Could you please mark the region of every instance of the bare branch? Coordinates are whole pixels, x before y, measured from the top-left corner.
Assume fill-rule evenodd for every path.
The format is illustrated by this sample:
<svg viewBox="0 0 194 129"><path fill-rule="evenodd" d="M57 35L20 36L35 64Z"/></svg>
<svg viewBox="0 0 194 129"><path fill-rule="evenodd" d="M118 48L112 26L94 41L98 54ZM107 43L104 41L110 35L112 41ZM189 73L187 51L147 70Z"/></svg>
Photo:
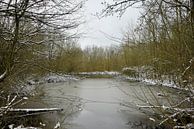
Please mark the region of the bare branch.
<svg viewBox="0 0 194 129"><path fill-rule="evenodd" d="M6 76L7 75L7 71L6 69L4 73L0 75L0 82L2 82Z"/></svg>

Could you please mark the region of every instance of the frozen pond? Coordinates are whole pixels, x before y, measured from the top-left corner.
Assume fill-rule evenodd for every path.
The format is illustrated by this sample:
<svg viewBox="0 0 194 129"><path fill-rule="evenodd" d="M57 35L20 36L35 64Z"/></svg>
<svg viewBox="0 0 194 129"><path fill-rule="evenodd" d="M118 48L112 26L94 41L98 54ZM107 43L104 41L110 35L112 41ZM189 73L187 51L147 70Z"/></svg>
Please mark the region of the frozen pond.
<svg viewBox="0 0 194 129"><path fill-rule="evenodd" d="M66 128L69 129L120 129L141 128L152 123L148 116L143 113L141 113L135 105L145 105L144 100L148 101L155 102L153 94L157 97L160 103L164 104L166 103L166 99L170 94L172 98L173 97L170 91L166 89L160 88L157 86L145 86L145 84L138 82L127 82L121 81L114 79L86 79L78 81L61 83L55 83L45 84L39 88L39 92L42 93L33 100L42 102L42 107L56 107L65 109L63 112L53 114L45 116L47 120L50 119L50 123L45 123L48 127L45 128L52 128L58 121L62 129ZM157 96L158 93L165 94L165 97ZM126 103L128 107L122 105Z"/></svg>

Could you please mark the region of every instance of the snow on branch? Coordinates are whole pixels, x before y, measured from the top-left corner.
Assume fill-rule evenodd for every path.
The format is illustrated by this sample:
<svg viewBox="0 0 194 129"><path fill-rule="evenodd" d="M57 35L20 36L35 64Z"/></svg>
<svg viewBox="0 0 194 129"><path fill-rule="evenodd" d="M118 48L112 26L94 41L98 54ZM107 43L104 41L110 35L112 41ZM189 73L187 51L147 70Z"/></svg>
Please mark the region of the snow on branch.
<svg viewBox="0 0 194 129"><path fill-rule="evenodd" d="M7 74L7 70L2 74L0 76L0 82L3 81L3 80Z"/></svg>
<svg viewBox="0 0 194 129"><path fill-rule="evenodd" d="M194 56L189 62L189 64L183 72L182 75L183 77L191 67L194 61Z"/></svg>

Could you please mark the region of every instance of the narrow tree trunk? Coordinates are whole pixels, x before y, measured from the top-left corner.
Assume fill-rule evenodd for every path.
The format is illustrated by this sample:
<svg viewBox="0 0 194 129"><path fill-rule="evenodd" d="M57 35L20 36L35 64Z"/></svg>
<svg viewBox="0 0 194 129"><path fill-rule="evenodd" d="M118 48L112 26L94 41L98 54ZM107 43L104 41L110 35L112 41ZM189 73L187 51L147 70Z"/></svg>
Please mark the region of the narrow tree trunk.
<svg viewBox="0 0 194 129"><path fill-rule="evenodd" d="M10 72L14 65L14 59L15 53L15 49L19 39L19 19L16 13L15 16L16 14L15 19L15 24L14 35L12 43L10 47L10 49L9 62L8 61L9 64L7 70L8 68L8 72Z"/></svg>
<svg viewBox="0 0 194 129"><path fill-rule="evenodd" d="M190 0L191 12L191 22L194 23L194 0Z"/></svg>
<svg viewBox="0 0 194 129"><path fill-rule="evenodd" d="M193 33L192 37L194 40L194 0L190 0L191 12L191 23L192 35Z"/></svg>

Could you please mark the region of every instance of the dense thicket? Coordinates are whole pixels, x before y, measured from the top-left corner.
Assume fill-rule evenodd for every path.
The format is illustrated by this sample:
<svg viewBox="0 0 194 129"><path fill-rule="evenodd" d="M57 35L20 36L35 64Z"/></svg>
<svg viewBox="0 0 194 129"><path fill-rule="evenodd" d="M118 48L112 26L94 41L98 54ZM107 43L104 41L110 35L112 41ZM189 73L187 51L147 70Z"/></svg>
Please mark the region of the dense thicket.
<svg viewBox="0 0 194 129"><path fill-rule="evenodd" d="M106 48L94 46L88 47L82 50L80 46L75 42L69 42L71 43L66 43L58 52L57 57L52 60L52 65L57 72L68 73L84 72L103 71L120 71L122 68L122 58L120 53L121 51L115 47Z"/></svg>
<svg viewBox="0 0 194 129"><path fill-rule="evenodd" d="M185 0L180 1L178 0L139 0L117 0L119 1L105 2L101 3L106 6L102 12L101 16L105 16L110 15L117 13L121 15L130 7L136 4L142 9L142 14L140 19L140 23L134 31L130 33L126 33L119 54L122 55L122 61L121 65L128 67L140 67L145 66L150 68L149 76L153 76L151 77L161 79L161 76L167 75L171 79L177 83L177 85L184 86L189 83L193 83L194 66L193 62L194 58L194 1L192 0L189 1Z"/></svg>
<svg viewBox="0 0 194 129"><path fill-rule="evenodd" d="M80 15L78 12L82 6L82 2L80 3L73 1L64 1L60 0L55 1L45 0L0 0L0 88L10 88L6 86L19 81L20 81L34 74L41 74L46 71L52 71L49 64L52 57L59 47L66 41L74 37L68 35L68 30L75 28L80 24Z"/></svg>
<svg viewBox="0 0 194 129"><path fill-rule="evenodd" d="M186 1L179 3L178 1L176 2L168 3L162 0L158 1L146 1L143 6L143 9L145 13L141 18L141 23L136 30L136 40L127 41L124 45L125 52L128 56L127 65L132 66L151 66L156 74L160 76L165 75L171 75L176 77L174 81L179 81L179 83L184 81L186 83L193 82L194 66L193 62L194 52L194 34L193 27L194 29L192 6L193 3L186 2ZM181 84L179 85L183 86L186 84Z"/></svg>

